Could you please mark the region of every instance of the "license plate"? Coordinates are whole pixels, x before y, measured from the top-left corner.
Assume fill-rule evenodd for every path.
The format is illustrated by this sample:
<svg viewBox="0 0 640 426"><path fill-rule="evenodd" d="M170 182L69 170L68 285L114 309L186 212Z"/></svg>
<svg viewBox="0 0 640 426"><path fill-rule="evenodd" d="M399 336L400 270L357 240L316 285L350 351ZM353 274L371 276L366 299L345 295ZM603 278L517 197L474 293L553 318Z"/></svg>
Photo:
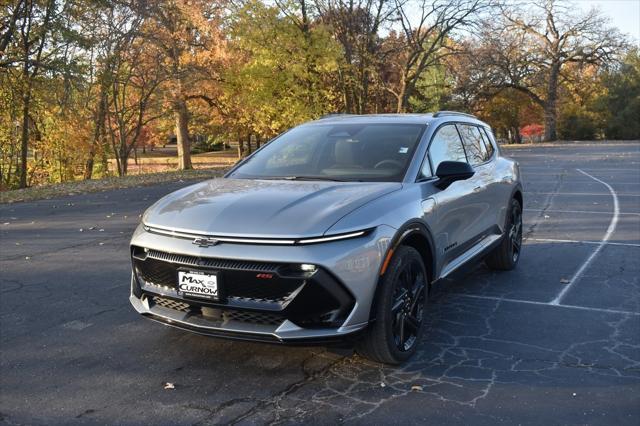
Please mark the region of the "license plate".
<svg viewBox="0 0 640 426"><path fill-rule="evenodd" d="M178 271L178 295L189 297L194 297L212 300L217 300L220 298L217 273L213 272L191 271Z"/></svg>

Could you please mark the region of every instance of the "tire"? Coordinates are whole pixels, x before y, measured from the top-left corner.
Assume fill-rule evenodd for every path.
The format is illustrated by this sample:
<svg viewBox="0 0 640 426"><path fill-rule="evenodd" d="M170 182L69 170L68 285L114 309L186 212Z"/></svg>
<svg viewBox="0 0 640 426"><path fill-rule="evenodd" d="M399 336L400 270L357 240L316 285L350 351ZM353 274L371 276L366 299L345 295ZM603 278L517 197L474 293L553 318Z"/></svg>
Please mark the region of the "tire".
<svg viewBox="0 0 640 426"><path fill-rule="evenodd" d="M383 277L379 284L374 305L375 320L365 332L363 337L356 346L356 351L364 357L376 362L395 365L400 364L409 359L415 352L420 342L424 327L425 314L428 295L429 282L425 266L420 255L414 248L406 246L400 246L394 254Z"/></svg>
<svg viewBox="0 0 640 426"><path fill-rule="evenodd" d="M506 220L505 233L500 244L489 253L485 259L485 262L490 269L497 270L511 270L515 268L521 256L522 240L522 208L518 200L514 198L511 200L510 207Z"/></svg>

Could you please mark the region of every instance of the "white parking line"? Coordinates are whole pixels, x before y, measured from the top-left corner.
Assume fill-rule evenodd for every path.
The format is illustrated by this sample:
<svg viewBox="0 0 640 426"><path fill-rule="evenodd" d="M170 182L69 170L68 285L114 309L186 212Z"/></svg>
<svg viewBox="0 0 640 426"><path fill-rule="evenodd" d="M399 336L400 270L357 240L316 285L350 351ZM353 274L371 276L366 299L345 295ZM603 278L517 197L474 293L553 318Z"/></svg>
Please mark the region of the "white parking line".
<svg viewBox="0 0 640 426"><path fill-rule="evenodd" d="M557 183L557 179L544 180L542 179L528 179L525 175L525 183L529 186L533 184L538 185L546 185L544 184L551 185ZM587 179L573 179L573 175L571 180L567 179L569 177L565 175L565 179L563 181L564 184L592 184L593 182ZM636 186L640 185L640 181L634 182L625 182L627 181L617 182L612 182L618 185L636 185Z"/></svg>
<svg viewBox="0 0 640 426"><path fill-rule="evenodd" d="M553 210L549 209L545 210L541 209L535 209L525 208L524 211L540 212L545 211L543 212L560 213L566 213L589 214L599 214L610 215L610 212L600 211L592 211L570 210ZM620 212L619 215L621 216L625 215L640 216L640 213L628 212Z"/></svg>
<svg viewBox="0 0 640 426"><path fill-rule="evenodd" d="M557 239L535 238L528 238L524 241L534 241L556 243L568 243L587 244L591 244L600 245L604 243L606 245L620 246L635 247L640 247L640 244L630 243L623 243L604 241L606 242L600 241L579 240L563 239Z"/></svg>
<svg viewBox="0 0 640 426"><path fill-rule="evenodd" d="M610 173L615 172L619 172L623 173L630 172L638 173L640 171L636 168L614 168L616 169L608 168L603 168L601 169L586 169L592 172L605 172ZM568 171L569 169L561 167L556 167L548 166L550 167L542 166L521 165L521 170L541 170L550 171L554 170L561 171Z"/></svg>
<svg viewBox="0 0 640 426"><path fill-rule="evenodd" d="M558 304L554 304L547 302L530 301L526 300L499 297L487 296L473 295L461 293L451 293L451 295L484 300L488 300L512 303L517 303L534 305L547 306L588 311L600 312L627 315L640 316L640 312L626 311L603 308L587 307L575 305Z"/></svg>
<svg viewBox="0 0 640 426"><path fill-rule="evenodd" d="M547 192L525 191L525 194L534 195L547 195L551 194L556 195L581 196L607 196L610 194L602 193L576 192L559 192L553 193ZM640 194L621 193L617 195L623 196L632 197L640 197Z"/></svg>
<svg viewBox="0 0 640 426"><path fill-rule="evenodd" d="M580 278L591 263L596 257L605 245L615 230L619 216L619 206L618 197L615 190L607 183L599 179L580 169L575 169L579 172L587 176L604 185L609 191L613 199L614 209L613 216L605 234L600 243L597 247L576 272L570 280L570 281L549 304L553 305L559 305L564 297Z"/></svg>

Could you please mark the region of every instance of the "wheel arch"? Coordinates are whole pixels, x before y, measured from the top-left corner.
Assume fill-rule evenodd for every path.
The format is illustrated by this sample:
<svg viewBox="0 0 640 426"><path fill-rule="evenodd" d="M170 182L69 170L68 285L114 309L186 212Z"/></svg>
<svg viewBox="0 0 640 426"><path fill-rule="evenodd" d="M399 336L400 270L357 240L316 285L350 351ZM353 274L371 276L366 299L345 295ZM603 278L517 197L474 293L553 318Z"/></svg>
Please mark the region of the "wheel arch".
<svg viewBox="0 0 640 426"><path fill-rule="evenodd" d="M512 200L514 198L519 202L522 209L524 208L523 201L523 193L521 185L517 185L512 192L512 197L511 195Z"/></svg>
<svg viewBox="0 0 640 426"><path fill-rule="evenodd" d="M375 320L376 307L379 297L379 293L380 283L386 273L386 269L397 248L403 245L409 246L415 249L421 256L425 265L429 279L429 289L434 279L436 271L435 244L431 232L426 224L417 221L413 221L405 224L399 228L386 251L384 259L379 271L376 292L370 308L370 321Z"/></svg>
<svg viewBox="0 0 640 426"><path fill-rule="evenodd" d="M382 266L380 272L381 277L386 271L382 269L387 265L394 251L401 245L407 245L417 250L420 254L426 267L430 282L432 282L435 275L436 260L434 255L435 251L435 246L433 237L431 232L427 225L421 222L413 221L405 224L398 229L389 247L385 256L385 262Z"/></svg>

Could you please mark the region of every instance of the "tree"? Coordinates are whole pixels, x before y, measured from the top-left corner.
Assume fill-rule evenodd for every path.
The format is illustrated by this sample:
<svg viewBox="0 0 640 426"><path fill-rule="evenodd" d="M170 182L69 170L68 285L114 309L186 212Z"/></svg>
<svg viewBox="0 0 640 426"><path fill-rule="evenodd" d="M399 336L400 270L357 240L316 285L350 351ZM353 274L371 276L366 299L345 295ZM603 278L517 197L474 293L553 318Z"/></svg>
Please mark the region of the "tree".
<svg viewBox="0 0 640 426"><path fill-rule="evenodd" d="M607 20L594 8L585 14L579 15L575 12L575 6L558 0L536 0L530 8L518 5L502 8L502 19L492 19L494 23L483 34L484 41L490 45L492 54L485 65L493 71L492 79L495 87L509 87L524 93L544 109L545 141L557 140L557 124L559 88L564 78L564 71L567 65L571 63L601 65L611 60L624 45L624 41L616 30L610 27Z"/></svg>
<svg viewBox="0 0 640 426"><path fill-rule="evenodd" d="M111 85L108 95L106 116L111 143L116 160L119 176L127 175L128 161L131 152L136 146L145 126L162 115L161 111L156 114L149 113L157 93L157 89L164 79L162 63L157 56L153 56L154 51L144 49L144 41L133 34L128 41L130 45L114 64Z"/></svg>
<svg viewBox="0 0 640 426"><path fill-rule="evenodd" d="M189 129L189 113L188 102L194 100L204 100L213 104L217 94L203 93L203 87L212 87L206 83L219 80L221 67L225 60L224 39L220 31L220 23L223 10L217 3L204 0L164 0L141 4L139 13L149 18L144 28L145 39L151 43L162 53L163 65L167 69L168 78L163 88L174 115L179 159L178 168L182 170L191 168Z"/></svg>
<svg viewBox="0 0 640 426"><path fill-rule="evenodd" d="M390 24L396 9L393 2L386 0L315 0L320 20L331 28L335 38L342 47L343 59L340 65L337 81L341 90L344 112L361 114L376 111L375 96L373 85L378 78L376 74L383 56L381 49L382 40L379 33L386 25Z"/></svg>
<svg viewBox="0 0 640 426"><path fill-rule="evenodd" d="M337 74L340 51L339 47L324 24L307 22L301 12L294 8L288 10L283 17L279 8L267 6L260 1L249 2L235 12L235 18L229 26L229 33L234 47L231 52L236 60L223 75L224 96L221 101L223 113L231 131L241 134L243 138L252 133L264 138L269 138L293 126L331 111L338 104L339 96L333 88L332 83Z"/></svg>
<svg viewBox="0 0 640 426"><path fill-rule="evenodd" d="M456 53L455 44L450 42L450 37L454 31L472 24L474 18L484 9L490 6L490 2L478 0L448 0L444 1L422 0L418 3L419 16L416 21L412 8L416 5L402 0L396 0L398 20L402 29L402 35L399 39L398 48L401 53L397 55L399 72L397 84L393 87L387 86L387 90L396 98L396 112L406 112L409 106L409 100L415 94L417 85L423 75L428 69L437 65L446 57Z"/></svg>
<svg viewBox="0 0 640 426"><path fill-rule="evenodd" d="M115 2L104 2L91 8L84 14L81 26L82 32L91 35L89 55L89 72L86 77L89 88L87 95L92 101L87 102L87 109L91 111L93 128L85 161L83 175L84 179L91 179L94 171L94 160L97 153L101 150L103 161L102 167L108 171L108 166L105 152L108 148L106 125L110 93L117 72L115 68L117 64L121 64L134 38L139 37L139 32L142 21L141 16L135 13L129 5Z"/></svg>
<svg viewBox="0 0 640 426"><path fill-rule="evenodd" d="M477 104L477 109L475 112L484 120L491 123L495 133L500 137L506 139L510 143L522 143L521 128L527 125L534 124L540 122L541 110L527 96L520 92L512 89L506 89Z"/></svg>
<svg viewBox="0 0 640 426"><path fill-rule="evenodd" d="M620 66L605 72L602 76L602 85L606 92L595 101L594 110L602 117L602 127L605 137L609 139L640 139L640 92L640 53L636 47L628 52Z"/></svg>
<svg viewBox="0 0 640 426"><path fill-rule="evenodd" d="M41 70L50 64L55 55L45 51L45 47L52 48L48 43L52 38L51 34L55 26L59 11L55 0L40 1L28 0L19 1L10 14L11 18L6 32L2 35L3 67L10 67L20 69L19 85L22 108L21 113L20 159L19 184L20 188L25 188L27 184L29 137L32 121L30 117L34 86Z"/></svg>

